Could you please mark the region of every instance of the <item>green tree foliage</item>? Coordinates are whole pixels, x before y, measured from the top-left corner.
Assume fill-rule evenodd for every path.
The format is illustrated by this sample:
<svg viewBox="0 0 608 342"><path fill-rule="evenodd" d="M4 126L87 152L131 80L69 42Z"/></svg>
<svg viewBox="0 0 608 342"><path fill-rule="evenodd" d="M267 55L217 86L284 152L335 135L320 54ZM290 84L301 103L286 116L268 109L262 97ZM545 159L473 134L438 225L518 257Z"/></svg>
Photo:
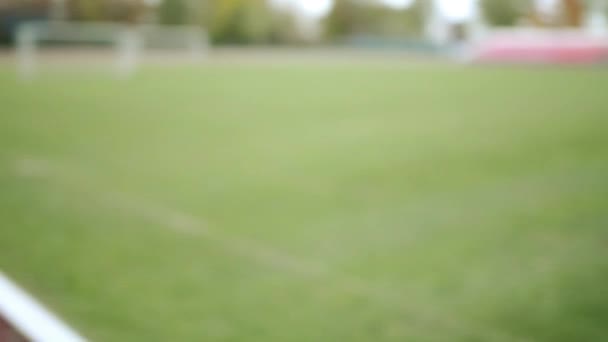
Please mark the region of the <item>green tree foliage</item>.
<svg viewBox="0 0 608 342"><path fill-rule="evenodd" d="M91 21L98 21L106 19L106 4L104 1L94 0L72 0L69 4L69 11L71 15L74 19L80 20Z"/></svg>
<svg viewBox="0 0 608 342"><path fill-rule="evenodd" d="M512 26L516 24L518 20L522 17L530 5L530 1L524 0L483 0L482 4L485 17L489 24L497 26Z"/></svg>
<svg viewBox="0 0 608 342"><path fill-rule="evenodd" d="M230 44L269 43L285 43L298 41L299 37L293 13L278 10L269 5L268 0L164 0L156 11L156 17L161 24L172 25L192 24L201 25L210 31L211 37L215 43ZM136 22L140 20L145 11L145 6L143 0L68 0L72 19L91 21L103 20L126 21Z"/></svg>
<svg viewBox="0 0 608 342"><path fill-rule="evenodd" d="M379 1L365 0L335 0L335 4L327 18L324 21L326 37L332 39L357 35L392 36L404 37L417 35L421 32L423 25L423 13L424 5L420 0L409 8L399 10L390 8L383 5Z"/></svg>
<svg viewBox="0 0 608 342"><path fill-rule="evenodd" d="M271 31L268 37L269 41L267 42L275 44L296 43L301 42L302 38L297 26L297 22L294 13L286 11L274 11L272 17Z"/></svg>
<svg viewBox="0 0 608 342"><path fill-rule="evenodd" d="M277 11L272 8L266 0L211 0L206 7L206 10L210 12L206 17L206 26L210 28L213 41L217 43L230 44L265 43L273 43L290 41L296 38L294 21L291 14Z"/></svg>
<svg viewBox="0 0 608 342"><path fill-rule="evenodd" d="M160 23L168 25L175 25L184 24L187 20L187 14L188 10L187 5L183 0L164 0L158 10L159 11L158 15Z"/></svg>

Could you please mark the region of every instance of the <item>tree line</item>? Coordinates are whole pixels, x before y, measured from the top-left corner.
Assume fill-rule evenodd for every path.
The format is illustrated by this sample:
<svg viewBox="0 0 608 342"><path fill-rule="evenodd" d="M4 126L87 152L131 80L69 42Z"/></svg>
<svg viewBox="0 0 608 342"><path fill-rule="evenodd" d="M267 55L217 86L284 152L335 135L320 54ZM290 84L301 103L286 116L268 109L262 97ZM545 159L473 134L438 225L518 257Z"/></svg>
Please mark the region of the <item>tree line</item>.
<svg viewBox="0 0 608 342"><path fill-rule="evenodd" d="M208 30L214 43L221 44L282 44L303 42L304 38L295 13L287 9L277 8L265 0L165 0L154 10L146 6L146 0L65 0L67 16L72 20L89 21L122 21L133 22L145 20L151 20L170 25L201 25ZM424 19L430 0L418 0L407 9L395 9L383 5L377 0L334 0L334 5L329 14L321 20L321 40L333 41L348 37L359 35L407 38L420 36L424 28ZM531 0L483 0L483 8L486 21L491 24L505 26L514 25L525 16L531 5ZM33 14L47 11L51 0L3 0L0 4L0 32L21 16L25 18L37 17Z"/></svg>

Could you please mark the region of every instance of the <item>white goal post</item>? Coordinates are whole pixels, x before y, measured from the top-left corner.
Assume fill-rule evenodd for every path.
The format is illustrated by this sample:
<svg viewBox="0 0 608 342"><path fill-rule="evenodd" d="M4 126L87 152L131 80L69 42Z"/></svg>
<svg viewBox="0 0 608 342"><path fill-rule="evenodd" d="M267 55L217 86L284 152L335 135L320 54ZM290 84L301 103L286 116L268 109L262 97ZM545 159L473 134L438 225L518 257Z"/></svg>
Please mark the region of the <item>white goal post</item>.
<svg viewBox="0 0 608 342"><path fill-rule="evenodd" d="M48 341L77 342L83 342L87 340L69 327L7 277L0 272L0 321L10 326L1 326L0 328L13 330L15 332L0 331L0 336L12 341L19 341L24 340L42 342Z"/></svg>
<svg viewBox="0 0 608 342"><path fill-rule="evenodd" d="M118 76L125 77L132 75L136 70L141 57L145 56L147 49L167 49L184 51L194 59L200 59L205 55L209 45L208 35L202 28L195 26L134 25L106 22L92 23L51 21L23 23L19 26L16 33L16 47L17 69L20 78L31 78L36 74L40 63L40 50L43 45L49 43L60 44L97 46L101 45L106 46L113 50L113 62L115 70Z"/></svg>

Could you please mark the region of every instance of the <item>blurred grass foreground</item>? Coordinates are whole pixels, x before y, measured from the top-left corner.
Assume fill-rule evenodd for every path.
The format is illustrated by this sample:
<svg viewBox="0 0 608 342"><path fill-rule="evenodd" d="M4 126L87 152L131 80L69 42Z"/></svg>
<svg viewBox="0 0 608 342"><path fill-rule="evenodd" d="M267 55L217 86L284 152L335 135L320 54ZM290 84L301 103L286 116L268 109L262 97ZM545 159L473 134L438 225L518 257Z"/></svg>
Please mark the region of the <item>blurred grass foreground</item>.
<svg viewBox="0 0 608 342"><path fill-rule="evenodd" d="M7 274L87 338L96 341L598 341L608 340L608 71L603 67L608 55L607 2L553 1L559 10L539 11L537 1L501 0L468 1L418 1L402 8L389 1L337 0L322 14L302 15L312 0L288 7L285 1L240 0L94 1L0 0L0 44L17 43L15 51L0 48L0 276ZM3 310L7 294L0 292L0 342L13 323ZM483 65L457 63L476 45ZM458 14L447 18L445 7ZM529 63L526 67L498 63Z"/></svg>
<svg viewBox="0 0 608 342"><path fill-rule="evenodd" d="M421 341L600 341L608 335L608 253L606 236L608 180L606 73L600 69L528 69L392 63L358 63L209 64L201 66L147 67L134 78L125 81L74 74L46 73L33 82L17 84L9 68L0 70L2 109L0 123L0 266L88 337L94 340Z"/></svg>

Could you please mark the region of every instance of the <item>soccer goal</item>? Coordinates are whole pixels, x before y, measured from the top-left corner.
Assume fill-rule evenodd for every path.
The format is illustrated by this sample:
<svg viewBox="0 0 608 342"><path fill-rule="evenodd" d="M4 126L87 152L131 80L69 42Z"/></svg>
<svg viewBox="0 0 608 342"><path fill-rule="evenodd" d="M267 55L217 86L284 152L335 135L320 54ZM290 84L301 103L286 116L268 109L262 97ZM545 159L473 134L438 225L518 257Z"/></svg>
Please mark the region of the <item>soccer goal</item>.
<svg viewBox="0 0 608 342"><path fill-rule="evenodd" d="M26 79L34 77L39 71L41 66L54 61L68 66L81 65L109 65L119 77L128 77L136 71L138 66L144 58L156 51L170 51L194 60L199 60L205 56L209 46L207 34L201 27L191 26L133 25L107 22L97 23L46 21L24 23L18 27L16 35L16 48L17 70L20 77Z"/></svg>

